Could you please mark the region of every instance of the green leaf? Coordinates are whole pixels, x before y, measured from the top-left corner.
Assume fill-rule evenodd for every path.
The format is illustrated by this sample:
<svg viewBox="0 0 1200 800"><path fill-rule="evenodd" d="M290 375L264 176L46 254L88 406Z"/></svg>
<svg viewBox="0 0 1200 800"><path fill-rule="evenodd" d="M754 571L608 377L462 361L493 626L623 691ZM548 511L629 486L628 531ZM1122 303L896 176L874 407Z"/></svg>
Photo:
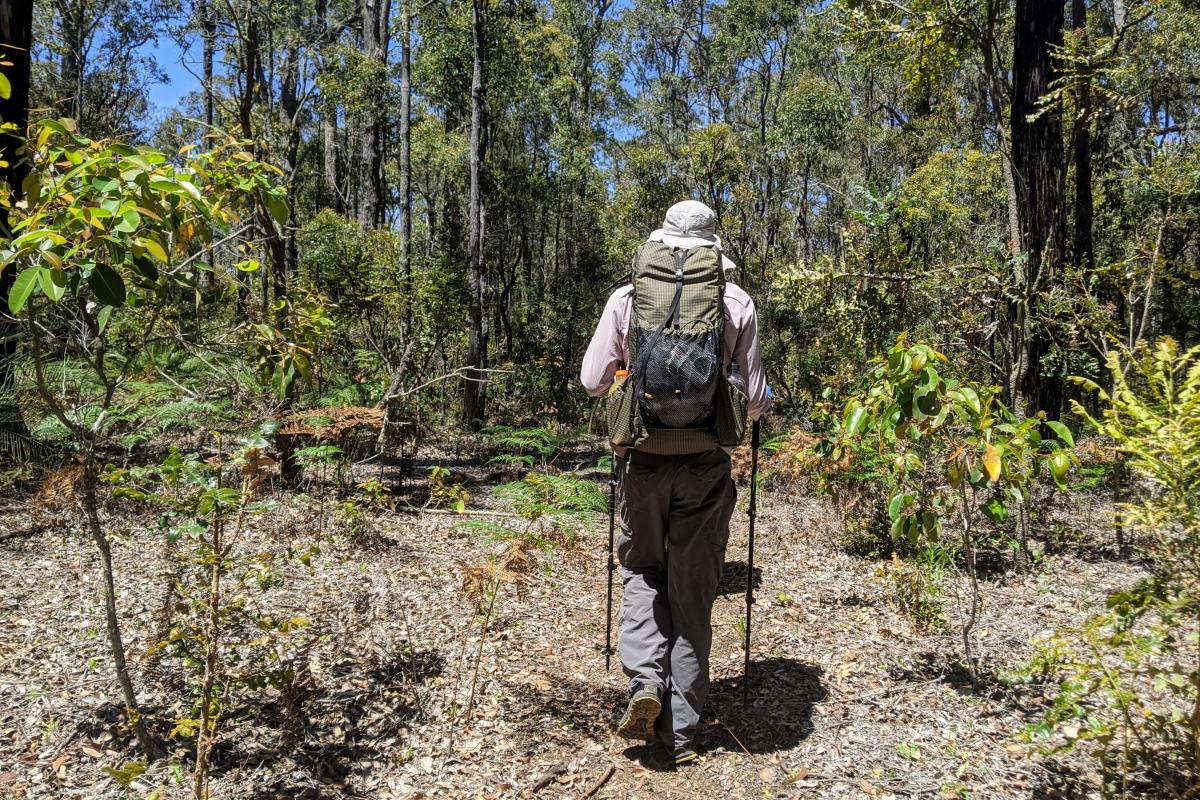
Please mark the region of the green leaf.
<svg viewBox="0 0 1200 800"><path fill-rule="evenodd" d="M17 276L10 291L8 301L10 311L15 315L20 313L38 283L40 274L45 269L37 265L26 269Z"/></svg>
<svg viewBox="0 0 1200 800"><path fill-rule="evenodd" d="M113 310L112 306L103 306L97 314L97 322L98 332L102 334L107 326Z"/></svg>
<svg viewBox="0 0 1200 800"><path fill-rule="evenodd" d="M61 269L57 270L43 269L38 272L39 283L43 292L51 301L56 303L61 300L65 292L66 284L66 276ZM55 272L59 273L57 281L55 278Z"/></svg>
<svg viewBox="0 0 1200 800"><path fill-rule="evenodd" d="M1066 486L1065 480L1071 465L1070 457L1068 453L1060 450L1055 452L1049 459L1048 463L1051 474L1056 484L1060 489Z"/></svg>
<svg viewBox="0 0 1200 800"><path fill-rule="evenodd" d="M123 305L126 300L126 289L123 279L114 269L106 264L97 264L87 277L87 283L100 302L105 305L116 307Z"/></svg>
<svg viewBox="0 0 1200 800"><path fill-rule="evenodd" d="M1002 523L1008 519L1009 512L1006 506L999 498L993 497L984 504L981 509L984 515L994 522L998 523Z"/></svg>
<svg viewBox="0 0 1200 800"><path fill-rule="evenodd" d="M136 210L127 210L122 213L122 221L112 228L117 232L130 233L135 232L141 223L141 217Z"/></svg>
<svg viewBox="0 0 1200 800"><path fill-rule="evenodd" d="M966 405L977 415L981 412L981 403L977 393L969 387L965 386L958 387L958 392L962 397Z"/></svg>
<svg viewBox="0 0 1200 800"><path fill-rule="evenodd" d="M11 99L11 84L8 78L0 71L0 99Z"/></svg>
<svg viewBox="0 0 1200 800"><path fill-rule="evenodd" d="M133 260L134 269L148 282L152 284L158 282L160 274L159 271L151 259L139 256L135 256Z"/></svg>
<svg viewBox="0 0 1200 800"><path fill-rule="evenodd" d="M848 404L844 418L844 425L847 435L854 436L861 430L867 418L868 412L857 400L853 400Z"/></svg>
<svg viewBox="0 0 1200 800"><path fill-rule="evenodd" d="M282 197L272 194L265 195L265 202L272 217L281 227L287 223L289 216L289 211L287 203Z"/></svg>
<svg viewBox="0 0 1200 800"><path fill-rule="evenodd" d="M1067 426L1061 422L1052 420L1048 420L1045 424L1069 447L1074 447L1075 443L1071 432Z"/></svg>
<svg viewBox="0 0 1200 800"><path fill-rule="evenodd" d="M891 498L888 509L889 519L894 522L898 519L901 513L907 504L911 496L907 493L903 492L895 495Z"/></svg>

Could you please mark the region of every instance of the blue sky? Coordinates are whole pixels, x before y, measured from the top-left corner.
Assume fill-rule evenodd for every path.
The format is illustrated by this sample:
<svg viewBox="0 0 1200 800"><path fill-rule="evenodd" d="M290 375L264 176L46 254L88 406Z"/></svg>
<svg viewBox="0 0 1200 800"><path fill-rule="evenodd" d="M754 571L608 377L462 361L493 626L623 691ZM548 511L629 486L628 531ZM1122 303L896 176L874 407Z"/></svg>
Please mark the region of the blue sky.
<svg viewBox="0 0 1200 800"><path fill-rule="evenodd" d="M168 35L159 38L152 51L159 66L169 77L169 82L152 84L148 93L150 103L155 107L151 112L160 114L177 105L183 96L200 88L199 83L184 65L184 58L194 70L198 70L199 54L199 46L190 47L190 52L181 51L176 42Z"/></svg>

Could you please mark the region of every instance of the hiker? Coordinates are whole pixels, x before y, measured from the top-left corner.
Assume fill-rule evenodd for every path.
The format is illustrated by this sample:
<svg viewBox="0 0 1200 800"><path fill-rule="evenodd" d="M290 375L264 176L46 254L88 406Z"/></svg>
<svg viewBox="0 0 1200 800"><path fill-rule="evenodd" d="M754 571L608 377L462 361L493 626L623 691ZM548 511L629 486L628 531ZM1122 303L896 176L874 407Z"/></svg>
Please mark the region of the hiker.
<svg viewBox="0 0 1200 800"><path fill-rule="evenodd" d="M721 574L736 496L728 448L741 442L748 421L768 411L770 401L761 360L755 306L746 292L726 278L735 265L721 251L714 212L703 203L685 200L669 208L661 228L653 232L635 254L629 281L611 293L582 363L581 382L591 396L608 396L609 431L618 475L620 532L617 546L623 589L618 626L620 659L629 681L630 699L617 730L622 737L662 742L676 766L695 759L693 742L709 687L712 608Z"/></svg>

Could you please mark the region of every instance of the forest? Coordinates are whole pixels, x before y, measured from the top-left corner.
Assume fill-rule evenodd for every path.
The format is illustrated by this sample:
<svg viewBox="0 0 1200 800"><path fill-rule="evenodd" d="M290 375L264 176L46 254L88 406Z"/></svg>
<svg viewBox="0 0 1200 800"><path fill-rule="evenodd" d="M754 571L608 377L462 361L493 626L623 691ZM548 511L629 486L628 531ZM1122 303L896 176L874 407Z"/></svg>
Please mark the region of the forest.
<svg viewBox="0 0 1200 800"><path fill-rule="evenodd" d="M0 0L0 798L92 798L1169 798L1200 796L1200 2L1179 0ZM711 207L734 281L753 298L773 410L731 455L738 499L712 618L712 686L690 766L660 769L614 733L628 695L618 664L604 666L612 468L604 405L580 386L580 366L606 300L670 205L691 198Z"/></svg>

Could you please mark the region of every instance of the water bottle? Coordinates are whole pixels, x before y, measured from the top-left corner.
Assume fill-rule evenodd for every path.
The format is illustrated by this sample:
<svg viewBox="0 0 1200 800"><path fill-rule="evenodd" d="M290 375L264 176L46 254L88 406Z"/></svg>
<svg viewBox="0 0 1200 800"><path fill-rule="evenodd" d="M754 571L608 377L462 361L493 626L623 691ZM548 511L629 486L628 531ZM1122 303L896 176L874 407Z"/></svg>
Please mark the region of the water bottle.
<svg viewBox="0 0 1200 800"><path fill-rule="evenodd" d="M745 396L748 394L747 389L747 384L745 379L740 372L736 359L731 360L730 369L727 378L730 384L733 386Z"/></svg>

